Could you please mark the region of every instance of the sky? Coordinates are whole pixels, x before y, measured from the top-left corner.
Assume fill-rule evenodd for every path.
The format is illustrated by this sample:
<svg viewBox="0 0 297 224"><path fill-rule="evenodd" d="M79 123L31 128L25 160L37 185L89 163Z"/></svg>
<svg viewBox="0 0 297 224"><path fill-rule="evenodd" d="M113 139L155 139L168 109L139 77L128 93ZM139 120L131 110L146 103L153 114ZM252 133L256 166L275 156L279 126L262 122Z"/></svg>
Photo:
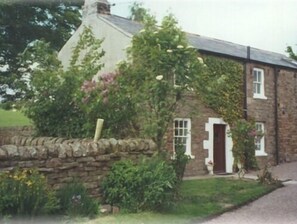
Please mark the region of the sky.
<svg viewBox="0 0 297 224"><path fill-rule="evenodd" d="M144 7L150 10L151 14L155 15L158 21L161 21L164 16L172 13L178 21L180 26L184 31L197 34L204 36L227 41L243 45L279 53L284 54L287 46L292 46L295 52L297 51L297 0L139 0L136 2L142 2ZM116 3L111 8L111 13L117 15L125 17L129 16L129 8L134 1L128 0L108 0L111 4Z"/></svg>

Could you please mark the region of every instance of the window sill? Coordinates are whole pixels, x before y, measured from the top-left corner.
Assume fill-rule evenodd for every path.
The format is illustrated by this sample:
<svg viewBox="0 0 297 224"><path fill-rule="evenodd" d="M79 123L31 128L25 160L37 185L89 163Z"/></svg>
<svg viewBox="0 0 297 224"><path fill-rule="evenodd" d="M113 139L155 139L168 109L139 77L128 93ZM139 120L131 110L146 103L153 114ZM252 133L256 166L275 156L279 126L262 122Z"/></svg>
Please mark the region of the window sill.
<svg viewBox="0 0 297 224"><path fill-rule="evenodd" d="M253 95L253 98L256 99L260 99L267 100L268 98L266 96L262 95Z"/></svg>
<svg viewBox="0 0 297 224"><path fill-rule="evenodd" d="M264 152L259 151L261 152L256 152L255 154L256 158L258 156L267 156L268 154Z"/></svg>

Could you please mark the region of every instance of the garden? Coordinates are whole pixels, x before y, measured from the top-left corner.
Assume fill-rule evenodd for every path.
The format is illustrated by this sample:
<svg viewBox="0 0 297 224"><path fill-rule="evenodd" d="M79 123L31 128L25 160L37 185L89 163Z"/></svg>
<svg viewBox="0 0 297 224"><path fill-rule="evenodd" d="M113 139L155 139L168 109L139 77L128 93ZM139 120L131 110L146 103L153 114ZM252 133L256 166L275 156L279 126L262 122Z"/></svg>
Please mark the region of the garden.
<svg viewBox="0 0 297 224"><path fill-rule="evenodd" d="M241 67L236 62L211 57L202 59L194 48L188 45L185 34L180 30L175 19L171 16L166 16L159 27L153 17L148 17L143 29L139 34L134 36L128 51L130 60L120 63L117 72L102 75L97 83L91 79L103 66L99 59L106 53L100 48L102 40L96 40L90 28L86 28L73 52L69 70L65 71L57 57L57 52L50 48L50 44L38 40L21 55L22 72L26 75L30 74L30 85L26 85L24 102L19 102L26 116L18 112L0 111L4 118L1 125L6 126L5 119L10 120L9 116L22 118L16 124L28 124L30 118L38 136L45 136L73 138L89 138L93 136L97 117L104 119L103 137L122 138L140 137L153 139L157 146L157 153L151 159L143 158L137 161L123 160L112 165L111 170L104 179L101 186L102 194L100 200L90 197L83 184L74 179L56 191L47 185L46 177L34 169L18 169L2 172L0 176L0 218L6 223L22 217L33 220L41 216L58 217L54 222L109 223L186 223L196 220L203 220L249 202L281 186L276 182L267 183L265 178L254 181L242 179L222 178L211 178L183 181L184 170L189 159L183 147L176 147L174 160L165 150L164 139L178 103L182 101L182 96L190 91L198 96L210 107L222 116L232 127L230 134L235 141L233 152L236 162L241 163L244 169L255 168L254 126L252 120L243 120L242 107L242 94L237 90L242 88ZM99 215L100 205L108 204L121 210L118 214Z"/></svg>

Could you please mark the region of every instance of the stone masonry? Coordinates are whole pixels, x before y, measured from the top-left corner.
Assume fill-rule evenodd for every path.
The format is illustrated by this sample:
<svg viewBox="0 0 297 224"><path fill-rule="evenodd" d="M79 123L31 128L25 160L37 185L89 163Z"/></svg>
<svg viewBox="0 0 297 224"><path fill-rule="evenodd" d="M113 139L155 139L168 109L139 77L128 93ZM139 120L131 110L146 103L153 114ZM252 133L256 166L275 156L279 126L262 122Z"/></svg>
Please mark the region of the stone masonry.
<svg viewBox="0 0 297 224"><path fill-rule="evenodd" d="M108 172L114 162L124 158L135 160L143 156L152 156L156 150L156 146L154 142L150 140L140 139L116 140L117 139L102 139L96 142L89 139L70 139L42 137L37 138L29 137L15 136L10 139L10 143L5 145L0 146L0 172L14 169L15 167L26 168L36 168L47 177L48 182L53 189L57 189L74 179L78 179L83 182L91 195L100 199L100 184L103 178Z"/></svg>

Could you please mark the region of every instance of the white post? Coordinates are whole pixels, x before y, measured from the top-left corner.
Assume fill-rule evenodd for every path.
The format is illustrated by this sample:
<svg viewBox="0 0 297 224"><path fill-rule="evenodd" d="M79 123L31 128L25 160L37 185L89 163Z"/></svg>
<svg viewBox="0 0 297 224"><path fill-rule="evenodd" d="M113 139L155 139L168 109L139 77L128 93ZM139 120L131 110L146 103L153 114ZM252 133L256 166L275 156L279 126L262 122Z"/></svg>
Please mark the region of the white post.
<svg viewBox="0 0 297 224"><path fill-rule="evenodd" d="M94 141L98 141L99 137L100 138L103 125L104 121L104 119L97 119L96 129L95 132Z"/></svg>

